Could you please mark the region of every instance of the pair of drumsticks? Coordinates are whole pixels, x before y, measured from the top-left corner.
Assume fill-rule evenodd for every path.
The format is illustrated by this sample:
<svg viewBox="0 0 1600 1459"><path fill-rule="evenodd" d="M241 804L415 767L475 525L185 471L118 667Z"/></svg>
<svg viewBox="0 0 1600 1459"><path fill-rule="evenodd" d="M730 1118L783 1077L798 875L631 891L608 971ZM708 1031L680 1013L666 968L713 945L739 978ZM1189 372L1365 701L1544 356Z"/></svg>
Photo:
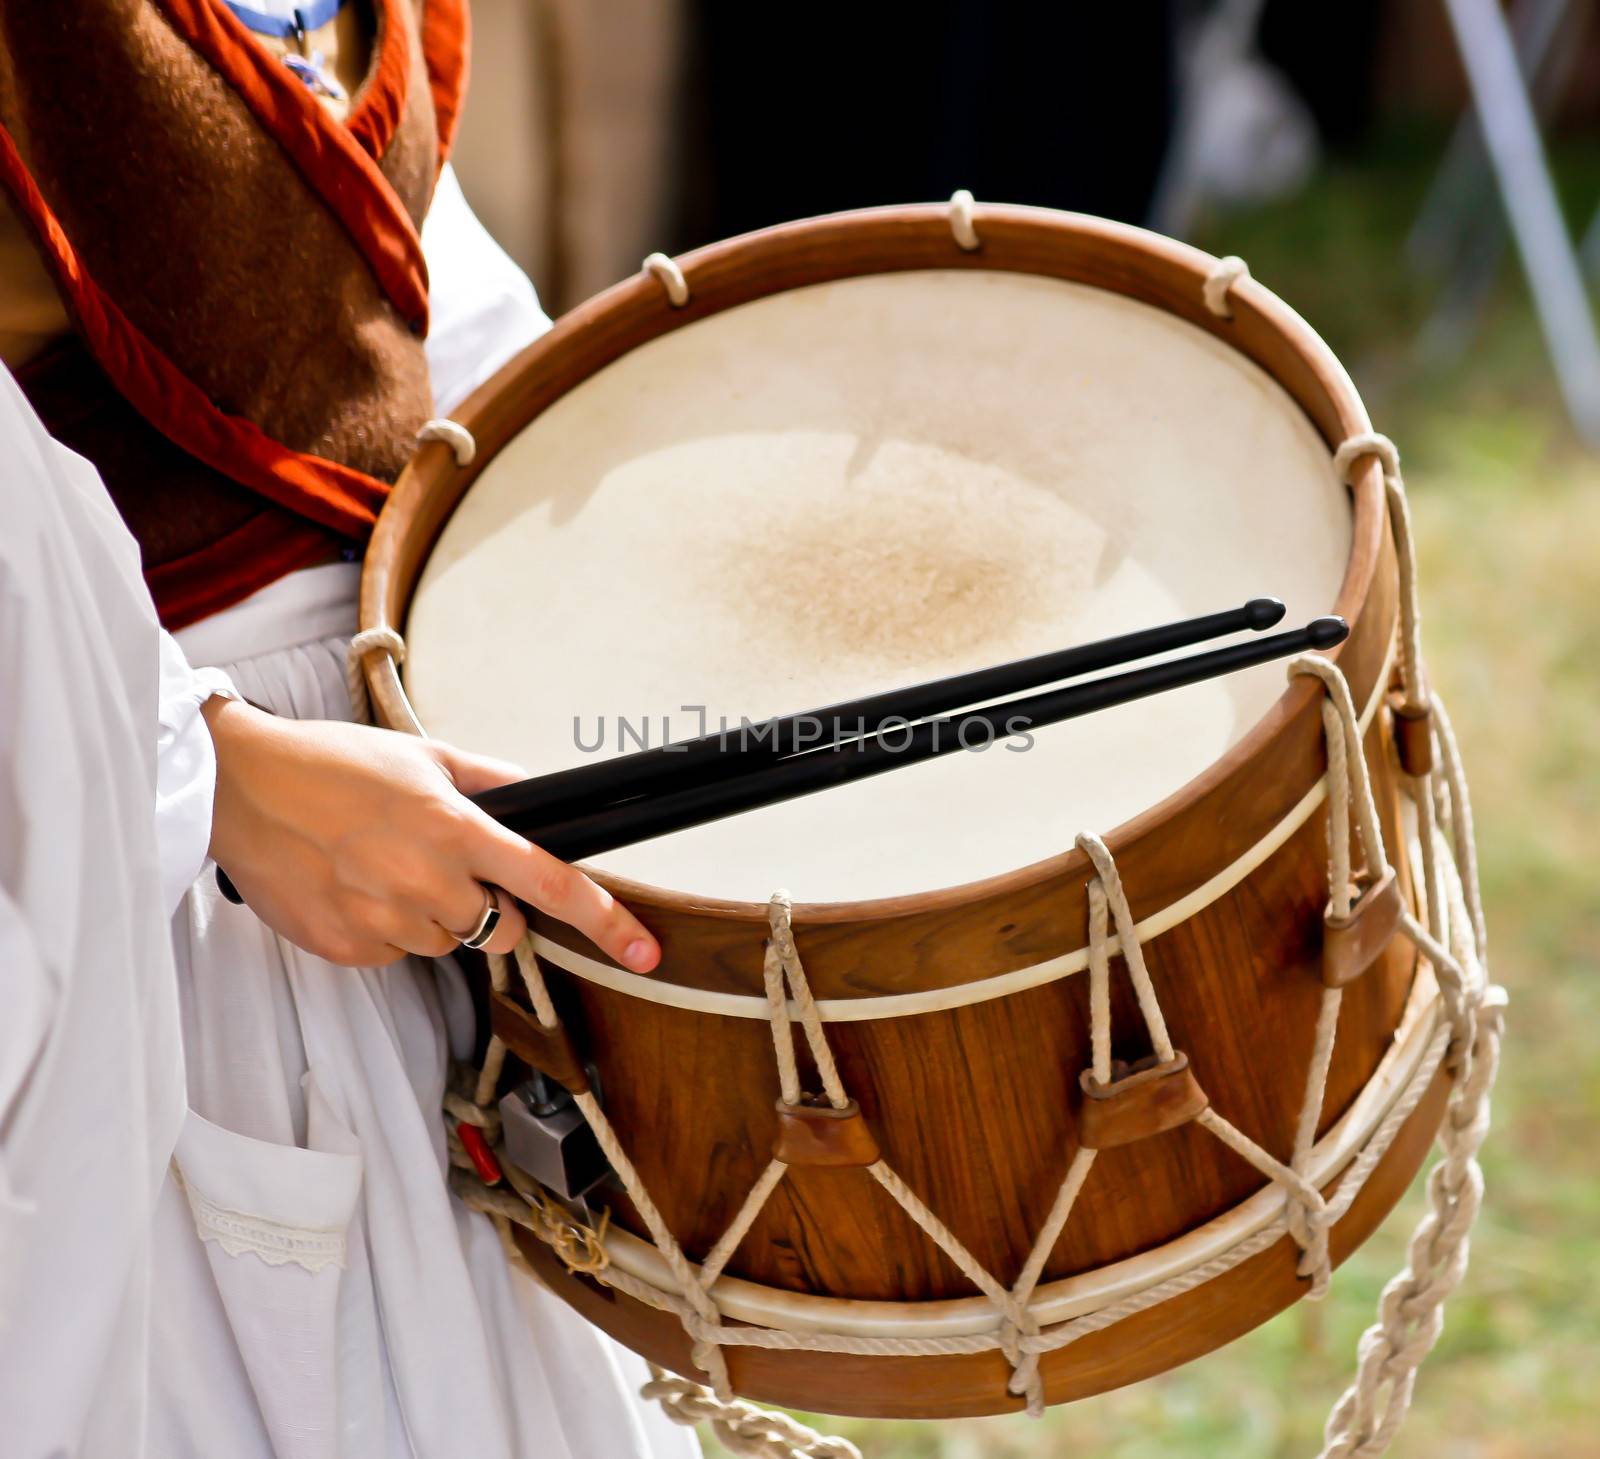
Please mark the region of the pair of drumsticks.
<svg viewBox="0 0 1600 1459"><path fill-rule="evenodd" d="M1243 606L793 715L772 719L506 785L473 798L486 812L563 860L574 861L961 750L979 750L1007 737L1311 649L1327 649L1345 640L1349 630L1342 617L1320 617L1301 628L965 711L998 697L1123 665L1240 631L1261 632L1282 620L1286 607L1276 599L1260 597Z"/></svg>

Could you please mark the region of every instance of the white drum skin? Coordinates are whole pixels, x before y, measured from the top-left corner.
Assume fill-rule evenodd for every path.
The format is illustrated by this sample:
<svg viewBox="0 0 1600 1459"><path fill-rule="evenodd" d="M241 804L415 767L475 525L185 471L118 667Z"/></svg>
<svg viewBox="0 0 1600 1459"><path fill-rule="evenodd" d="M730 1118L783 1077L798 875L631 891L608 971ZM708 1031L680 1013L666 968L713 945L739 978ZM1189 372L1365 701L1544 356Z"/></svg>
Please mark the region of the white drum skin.
<svg viewBox="0 0 1600 1459"><path fill-rule="evenodd" d="M926 271L846 279L770 296L695 323L637 348L555 402L491 461L446 525L417 589L407 624L406 688L428 733L545 772L701 730L700 705L711 723L792 711L1273 595L1288 602L1290 625L1331 609L1350 553L1352 512L1322 440L1291 398L1255 364L1183 321L1118 295L1042 277L1000 272ZM716 898L761 900L778 884L809 902L920 892L994 875L1062 852L1085 825L1110 829L1179 789L1236 742L1283 692L1283 667L1272 665L1037 732L1027 750L1001 744L609 854L596 864L634 879Z"/></svg>

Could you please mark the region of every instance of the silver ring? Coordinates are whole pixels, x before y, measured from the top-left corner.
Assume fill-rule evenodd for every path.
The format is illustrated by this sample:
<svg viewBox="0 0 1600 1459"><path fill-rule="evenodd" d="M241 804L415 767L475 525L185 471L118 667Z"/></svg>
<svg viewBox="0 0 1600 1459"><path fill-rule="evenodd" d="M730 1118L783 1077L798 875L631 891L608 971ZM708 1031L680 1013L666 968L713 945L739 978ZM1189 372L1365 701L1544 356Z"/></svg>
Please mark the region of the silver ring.
<svg viewBox="0 0 1600 1459"><path fill-rule="evenodd" d="M458 938L459 945L473 950L482 949L495 933L502 916L496 887L482 885L486 900L483 912L472 932Z"/></svg>

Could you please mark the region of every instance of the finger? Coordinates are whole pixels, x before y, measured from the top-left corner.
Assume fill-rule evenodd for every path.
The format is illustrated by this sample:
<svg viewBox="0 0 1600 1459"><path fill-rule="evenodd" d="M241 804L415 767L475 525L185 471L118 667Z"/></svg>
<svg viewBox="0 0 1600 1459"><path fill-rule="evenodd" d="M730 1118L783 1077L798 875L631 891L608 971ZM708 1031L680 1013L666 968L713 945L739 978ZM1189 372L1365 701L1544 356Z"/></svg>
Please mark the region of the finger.
<svg viewBox="0 0 1600 1459"><path fill-rule="evenodd" d="M465 795L474 795L499 786L529 778L529 772L514 763L458 749L442 742L432 741L428 745L436 759L459 791Z"/></svg>
<svg viewBox="0 0 1600 1459"><path fill-rule="evenodd" d="M515 899L501 888L494 888L502 916L492 936L484 946L484 951L499 954L508 954L512 952L527 930L526 920Z"/></svg>
<svg viewBox="0 0 1600 1459"><path fill-rule="evenodd" d="M456 935L435 921L421 918L409 919L391 934L397 944L410 953L423 957L434 958L443 957L454 951L461 941Z"/></svg>
<svg viewBox="0 0 1600 1459"><path fill-rule="evenodd" d="M429 957L442 956L455 946L455 940L424 910L384 898L348 893L340 905L341 935L333 939L339 955L329 959L350 966L384 966L410 953Z"/></svg>
<svg viewBox="0 0 1600 1459"><path fill-rule="evenodd" d="M517 897L581 931L604 952L632 971L643 973L652 970L660 960L660 947L640 922L608 892L577 870L478 813L479 836L475 838L473 869L482 879L501 885Z"/></svg>
<svg viewBox="0 0 1600 1459"><path fill-rule="evenodd" d="M430 916L459 942L465 941L480 927L486 917L491 898L495 896L495 889L464 874L452 878L451 894L429 909ZM496 902L503 918L508 899Z"/></svg>
<svg viewBox="0 0 1600 1459"><path fill-rule="evenodd" d="M452 908L473 904L470 912L453 910L446 916L438 916L436 924L445 930L454 946L460 944L476 930L484 918L486 894L493 896L500 915L492 934L479 950L499 954L510 953L527 929L525 919L514 898L501 888L463 879L464 889L460 897L452 899Z"/></svg>

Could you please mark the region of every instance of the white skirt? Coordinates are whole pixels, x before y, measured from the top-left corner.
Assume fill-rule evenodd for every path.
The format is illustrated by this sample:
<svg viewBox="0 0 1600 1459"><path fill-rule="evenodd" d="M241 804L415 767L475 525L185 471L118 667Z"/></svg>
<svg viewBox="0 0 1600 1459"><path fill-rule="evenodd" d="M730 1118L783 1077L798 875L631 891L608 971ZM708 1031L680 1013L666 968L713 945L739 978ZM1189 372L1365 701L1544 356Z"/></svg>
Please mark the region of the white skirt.
<svg viewBox="0 0 1600 1459"><path fill-rule="evenodd" d="M699 1452L695 1437L636 1396L646 1367L507 1262L492 1224L449 1196L441 1105L448 1044L471 1046L470 1017L454 966L409 958L385 968L337 968L279 938L248 911L221 898L209 865L174 918L189 1111L158 1217L152 1451L156 1456L227 1455L232 1459L412 1459L685 1459ZM349 719L344 649L355 624L356 566L338 565L301 572L178 637L192 663L224 666L243 695L286 717Z"/></svg>

